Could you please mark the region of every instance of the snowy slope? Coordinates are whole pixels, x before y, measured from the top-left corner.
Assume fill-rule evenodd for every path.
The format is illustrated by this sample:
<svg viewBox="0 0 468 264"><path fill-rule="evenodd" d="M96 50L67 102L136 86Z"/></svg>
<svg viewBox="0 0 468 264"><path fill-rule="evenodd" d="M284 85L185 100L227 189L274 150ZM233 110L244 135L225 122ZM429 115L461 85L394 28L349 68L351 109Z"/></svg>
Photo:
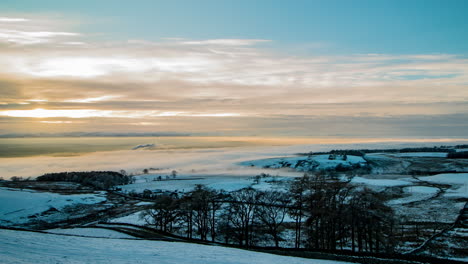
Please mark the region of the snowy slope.
<svg viewBox="0 0 468 264"><path fill-rule="evenodd" d="M69 228L67 229L52 229L46 230L46 232L56 234L64 234L71 235L88 237L109 238L118 238L135 239L135 237L119 232L107 229L101 228Z"/></svg>
<svg viewBox="0 0 468 264"><path fill-rule="evenodd" d="M216 175L181 174L175 179L164 179L160 181L155 180L159 174L149 174L147 175L137 177L137 182L132 184L119 186L124 192L128 192L133 191L138 192L142 192L146 189L154 191L157 190L185 192L193 190L196 185L202 184L210 188L218 190L233 191L248 187L251 187L262 190L269 189L277 189L277 184L268 182L272 180L283 181L291 178L288 177L272 177L262 178L260 184L254 184L253 175L249 176Z"/></svg>
<svg viewBox="0 0 468 264"><path fill-rule="evenodd" d="M370 186L379 186L383 187L400 186L411 185L412 183L412 179L408 178L394 179L371 179L357 176L353 178L351 182L357 184L362 184Z"/></svg>
<svg viewBox="0 0 468 264"><path fill-rule="evenodd" d="M263 168L269 168L273 169L284 168L293 168L298 171L306 171L314 169L319 169L334 168L341 164L341 165L346 166L351 166L354 164L358 164L365 165L367 161L362 158L363 157L348 155L346 161L339 157L333 160L329 160L329 155L314 155L312 156L299 156L291 157L273 158L256 160L246 161L239 163L239 165L256 167Z"/></svg>
<svg viewBox="0 0 468 264"><path fill-rule="evenodd" d="M53 208L59 211L67 206L79 204L95 204L106 200L105 195L103 194L88 194L66 195L61 195L56 193L40 192L25 189L21 190L16 189L0 188L0 225L7 225L11 223L24 223L30 220L28 216L36 215Z"/></svg>
<svg viewBox="0 0 468 264"><path fill-rule="evenodd" d="M233 263L244 263L249 264L254 263L263 264L279 263L298 264L306 263L315 264L327 264L350 263L344 262L288 257L224 247L172 242L114 239L74 237L18 231L0 230L0 261L4 263L33 263L37 264L46 263L144 263L156 263L160 264L173 263L213 264L218 263L228 264Z"/></svg>
<svg viewBox="0 0 468 264"><path fill-rule="evenodd" d="M464 152L468 151L468 148L464 148L460 149L455 149L456 152Z"/></svg>
<svg viewBox="0 0 468 264"><path fill-rule="evenodd" d="M111 219L109 222L116 223L125 223L137 225L142 225L142 226L147 224L147 222L146 220L141 218L141 213L142 213L141 211L129 215Z"/></svg>
<svg viewBox="0 0 468 264"><path fill-rule="evenodd" d="M419 201L427 200L436 195L439 191L439 189L434 187L422 186L409 186L411 187L406 187L402 188L403 193L404 191L405 196L402 198L392 200L387 204L392 205L397 205L402 204L413 203Z"/></svg>
<svg viewBox="0 0 468 264"><path fill-rule="evenodd" d="M403 153L389 154L393 156L404 157L438 157L445 158L447 157L447 153L443 152L406 152L408 153Z"/></svg>

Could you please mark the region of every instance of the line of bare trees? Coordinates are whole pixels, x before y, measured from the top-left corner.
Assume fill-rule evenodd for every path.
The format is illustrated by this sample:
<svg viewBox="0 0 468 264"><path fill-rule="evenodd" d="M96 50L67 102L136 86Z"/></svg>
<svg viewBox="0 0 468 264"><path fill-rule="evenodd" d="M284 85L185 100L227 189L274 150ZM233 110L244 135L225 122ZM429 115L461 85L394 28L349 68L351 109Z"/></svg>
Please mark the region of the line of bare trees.
<svg viewBox="0 0 468 264"><path fill-rule="evenodd" d="M294 248L307 248L321 250L351 249L362 252L392 252L396 244L393 233L395 219L392 209L385 205L382 195L371 190L351 185L349 181L321 174L306 176L294 180L288 192L274 191L260 191L249 187L229 193L210 189L202 185L197 186L194 190L181 197L166 195L156 197L152 208L144 212L142 216L151 225L163 231L184 234L189 238L197 237L202 240L217 241L245 246L267 245L273 243L277 248L286 237L294 239Z"/></svg>
<svg viewBox="0 0 468 264"><path fill-rule="evenodd" d="M366 188L359 188L350 184L349 180L345 181L337 178L331 178L322 174L317 174L312 177L304 177L292 183L291 192L296 202L294 215L296 220L296 247L300 246L302 229L305 229L307 235L306 246L310 248L328 250L342 249L351 247L352 251L381 252L391 252L395 246L395 242L393 229L395 225L394 213L392 209L384 204L385 199L383 195ZM304 219L305 228L301 226Z"/></svg>

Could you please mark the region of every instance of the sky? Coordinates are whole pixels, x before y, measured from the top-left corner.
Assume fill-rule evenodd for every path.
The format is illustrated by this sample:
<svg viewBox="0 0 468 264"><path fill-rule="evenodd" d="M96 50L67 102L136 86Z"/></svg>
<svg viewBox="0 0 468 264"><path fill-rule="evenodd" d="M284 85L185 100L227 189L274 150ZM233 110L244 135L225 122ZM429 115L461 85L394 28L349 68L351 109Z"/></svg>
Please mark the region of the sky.
<svg viewBox="0 0 468 264"><path fill-rule="evenodd" d="M87 132L151 133L158 132L188 133L194 135L246 136L290 136L387 137L467 137L468 130L468 1L444 1L357 1L283 1L279 0L235 1L180 1L49 1L1 0L0 9L0 134Z"/></svg>

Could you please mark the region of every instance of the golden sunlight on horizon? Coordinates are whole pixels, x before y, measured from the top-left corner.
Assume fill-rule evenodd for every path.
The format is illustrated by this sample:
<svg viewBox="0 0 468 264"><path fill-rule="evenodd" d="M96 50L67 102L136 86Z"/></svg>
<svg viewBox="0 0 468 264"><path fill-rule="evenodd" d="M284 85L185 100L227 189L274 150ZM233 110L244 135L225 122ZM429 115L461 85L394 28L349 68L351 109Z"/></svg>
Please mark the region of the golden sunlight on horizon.
<svg viewBox="0 0 468 264"><path fill-rule="evenodd" d="M198 112L172 111L131 111L109 110L83 109L74 109L56 110L38 108L30 110L12 110L0 111L0 116L17 117L42 118L53 118L57 117L78 118L101 117L133 118L150 117L170 117L174 116L185 117L236 117L242 115L238 113L208 113Z"/></svg>
<svg viewBox="0 0 468 264"><path fill-rule="evenodd" d="M152 34L159 27L153 27L146 35L113 37L114 30L119 29L109 21L110 28L99 28L99 22L87 17L86 21L95 28L82 27L83 20L64 15L34 14L3 14L0 18L0 58L3 66L0 70L0 135L29 133L100 132L121 131L139 133L166 132L205 135L247 136L251 135L302 136L336 135L378 137L463 137L467 135L468 95L468 59L462 52L413 50L393 53L394 41L390 50L364 50L353 52L328 52L330 46L321 51L322 43L308 51L300 49L294 44L279 40L270 35L243 34L189 35L182 33L178 37Z"/></svg>

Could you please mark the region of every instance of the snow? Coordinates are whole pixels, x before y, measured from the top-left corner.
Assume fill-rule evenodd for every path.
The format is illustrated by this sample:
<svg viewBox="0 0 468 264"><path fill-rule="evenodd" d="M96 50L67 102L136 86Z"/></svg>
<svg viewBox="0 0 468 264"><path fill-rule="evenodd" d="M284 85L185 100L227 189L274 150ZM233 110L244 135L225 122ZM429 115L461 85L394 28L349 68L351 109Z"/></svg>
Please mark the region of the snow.
<svg viewBox="0 0 468 264"><path fill-rule="evenodd" d="M394 205L411 203L425 200L429 199L434 196L439 192L439 189L434 187L420 186L408 186L410 187L405 187L404 186L403 191L406 196L406 197L401 198L392 200L387 204L391 205Z"/></svg>
<svg viewBox="0 0 468 264"><path fill-rule="evenodd" d="M172 263L213 264L217 263L232 264L253 263L264 264L277 263L300 264L329 264L350 263L337 261L309 259L283 256L224 247L174 242L97 238L64 236L20 231L0 230L0 260L5 263L134 263L157 263L161 264Z"/></svg>
<svg viewBox="0 0 468 264"><path fill-rule="evenodd" d="M456 235L456 236L463 237L467 239L468 239L468 228L455 228L450 231L450 232Z"/></svg>
<svg viewBox="0 0 468 264"><path fill-rule="evenodd" d="M29 221L28 216L39 214L52 208L59 210L59 211L65 207L77 204L93 204L102 202L106 200L105 195L101 193L99 194L87 194L65 195L61 195L56 193L42 192L38 192L26 189L19 190L4 188L0 188L0 225L5 225L13 223L24 223Z"/></svg>
<svg viewBox="0 0 468 264"><path fill-rule="evenodd" d="M150 202L140 202L136 204L134 205L136 206L140 206L151 205L154 203Z"/></svg>
<svg viewBox="0 0 468 264"><path fill-rule="evenodd" d="M422 180L439 183L463 184L468 184L468 173L446 173L444 174L439 174L432 176L425 177L421 177Z"/></svg>
<svg viewBox="0 0 468 264"><path fill-rule="evenodd" d="M411 193L416 193L429 194L433 195L437 193L438 193L439 189L434 187L422 186L409 186L411 187L407 187L403 188L403 191Z"/></svg>
<svg viewBox="0 0 468 264"><path fill-rule="evenodd" d="M138 225L142 226L147 224L147 223L143 218L142 220L141 215L142 211L141 211L129 215L111 219L109 222L114 223L126 223L131 224Z"/></svg>
<svg viewBox="0 0 468 264"><path fill-rule="evenodd" d="M338 157L334 160L329 160L329 155L316 155L312 156L312 159L320 164L318 168L320 169L323 168L333 168L337 166L339 164L347 165L358 164L366 164L366 160L362 159L364 158L359 156L347 155L347 160L342 160L340 156L338 154Z"/></svg>
<svg viewBox="0 0 468 264"><path fill-rule="evenodd" d="M441 157L445 158L447 157L447 153L443 152L410 152L406 153L402 153L394 154L391 155L402 157Z"/></svg>
<svg viewBox="0 0 468 264"><path fill-rule="evenodd" d="M449 188L444 196L449 197L463 197L468 198L468 173L449 173L447 174L439 174L434 176L424 177L420 177L420 179L425 181L444 184L448 184L453 185Z"/></svg>
<svg viewBox="0 0 468 264"><path fill-rule="evenodd" d="M254 160L245 161L238 163L239 165L243 166L247 166L260 168L277 169L288 167L295 168L300 161L306 160L309 159L305 156L295 156L293 157L283 157L273 158Z"/></svg>
<svg viewBox="0 0 468 264"><path fill-rule="evenodd" d="M403 186L412 184L411 179L409 178L405 180L406 179L370 179L357 176L353 178L351 182L357 184L362 184L375 186L386 187L399 186Z"/></svg>
<svg viewBox="0 0 468 264"><path fill-rule="evenodd" d="M112 230L108 229L100 228L72 228L68 229L54 229L46 230L46 232L56 234L64 234L71 235L88 237L107 238L131 239L135 239L134 237L129 235Z"/></svg>
<svg viewBox="0 0 468 264"><path fill-rule="evenodd" d="M289 189L291 178L289 177L278 177L272 176L274 177L269 177L261 178L259 183L257 184L253 184L251 187L257 190L264 191L274 190L277 191L286 191Z"/></svg>
<svg viewBox="0 0 468 264"><path fill-rule="evenodd" d="M164 179L160 181L154 181L153 179L157 178L158 174L152 174L138 177L137 183L127 185L119 186L124 191L128 192L133 191L138 192L142 192L146 189L153 191L163 190L172 192L176 191L181 192L187 192L193 190L197 184L201 184L217 190L234 191L248 187L252 187L258 189L269 189L274 188L274 183L270 183L264 182L272 179L271 177L267 178L262 178L260 184L254 184L253 176L212 175L205 175L201 176L196 174L190 175L180 175L175 179ZM279 180L288 179L288 177L275 177Z"/></svg>
<svg viewBox="0 0 468 264"><path fill-rule="evenodd" d="M351 166L354 164L366 164L366 160L362 159L364 157L348 155L347 160L343 160L339 154L336 159L332 160L328 159L330 155L326 154L327 155L300 156L273 158L256 160L244 161L239 163L239 165L248 166L252 166L262 168L278 169L288 167L295 169L298 171L306 171L312 169L310 168L321 169L334 168L340 164L346 166Z"/></svg>
<svg viewBox="0 0 468 264"><path fill-rule="evenodd" d="M313 156L313 160L319 161L318 162L322 165L320 166L325 166L326 164L330 164L329 166L341 164L356 164L360 163L361 164L366 163L366 160L363 159L363 157L350 155L347 155L347 160L345 161L338 157L337 159L333 160L329 160L329 155L316 155L318 156Z"/></svg>

